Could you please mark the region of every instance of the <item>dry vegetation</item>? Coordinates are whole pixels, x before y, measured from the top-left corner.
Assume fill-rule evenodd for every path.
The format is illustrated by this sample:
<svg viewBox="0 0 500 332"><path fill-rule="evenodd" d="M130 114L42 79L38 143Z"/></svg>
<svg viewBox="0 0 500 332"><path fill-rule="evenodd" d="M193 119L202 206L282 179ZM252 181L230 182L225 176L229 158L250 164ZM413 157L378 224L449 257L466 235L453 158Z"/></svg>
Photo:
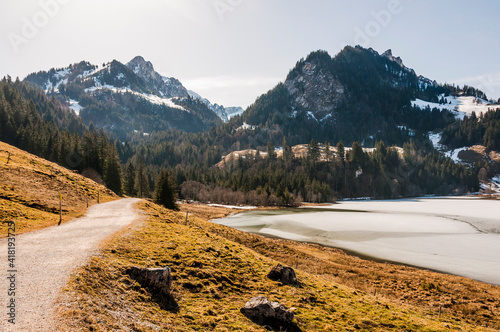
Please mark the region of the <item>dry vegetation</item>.
<svg viewBox="0 0 500 332"><path fill-rule="evenodd" d="M439 317L438 308L430 306L430 301L424 298L418 303L408 298L405 302L387 291L391 287L393 294L436 298L435 294L456 289L435 274L394 265L371 263L345 254L339 251L285 241L272 240L240 232L208 222L207 219L226 216L232 211L222 208L183 204L181 212L172 212L149 202L143 202L138 205L146 214L146 220L114 237L103 246L101 255L76 272L62 296L59 311L61 324L58 330L111 331L264 331L246 318L238 311L250 297L261 295L295 309L295 322L302 331L442 331L487 331L488 329L465 323L465 316L453 315L449 308ZM153 267L169 266L174 274L173 295L179 307L175 307L149 292L124 273L130 266ZM465 301L466 295L472 299L484 298L486 306L498 311L498 302L489 303L486 298L498 299L498 289L450 277L449 282L459 282L470 289L455 296L456 301ZM297 267L297 274L304 287L283 286L266 278L266 274L279 261ZM184 223L189 210L188 225ZM482 309L494 316L499 314ZM483 289L489 291L488 295L482 294ZM441 284L431 284L443 280ZM480 294L472 297L473 292Z"/></svg>
<svg viewBox="0 0 500 332"><path fill-rule="evenodd" d="M56 164L35 156L0 141L0 237L7 237L7 222L16 221L16 233L19 234L54 225L59 222L59 195L62 194L63 223L84 213L86 209L86 195L91 206L97 202L97 193L100 192L100 201L103 202L118 198L113 193L103 186L97 184L91 180L84 177Z"/></svg>
<svg viewBox="0 0 500 332"><path fill-rule="evenodd" d="M383 263L362 259L351 255L339 249L330 248L314 244L301 243L293 241L266 238L258 235L248 234L223 226L209 222L205 222L201 226L208 231L244 245L266 256L298 269L379 297L390 300L398 305L409 304L438 314L440 310L443 316L455 320L465 321L478 326L486 326L500 330L500 287L456 276L429 271L397 264ZM210 214L206 212L202 205L184 205L182 209L206 219L210 219ZM217 218L224 213L220 211L215 213L213 218Z"/></svg>
<svg viewBox="0 0 500 332"><path fill-rule="evenodd" d="M215 165L221 169L225 169L229 165L235 165L240 157L244 158L254 158L258 155L262 158L267 158L267 152L254 149L246 149L244 150L234 151L222 157L222 160ZM295 158L306 158L308 153L308 144L300 144L291 147L293 154ZM324 144L319 143L318 145L320 154L319 160L326 161L326 154L327 150ZM329 150L332 155L337 153L337 148L330 145ZM283 150L276 150L276 156L281 158L283 154ZM375 151L374 148L363 148L363 151L367 153ZM394 147L400 155L403 153L403 149L399 147ZM346 152L351 150L351 147L346 147L345 150Z"/></svg>

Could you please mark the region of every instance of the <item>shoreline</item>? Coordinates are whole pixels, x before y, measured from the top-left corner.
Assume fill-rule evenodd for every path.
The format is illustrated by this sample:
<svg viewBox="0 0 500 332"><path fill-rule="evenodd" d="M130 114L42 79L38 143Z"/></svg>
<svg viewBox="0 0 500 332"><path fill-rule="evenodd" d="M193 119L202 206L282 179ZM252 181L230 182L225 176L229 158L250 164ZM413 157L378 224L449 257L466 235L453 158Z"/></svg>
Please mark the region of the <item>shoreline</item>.
<svg viewBox="0 0 500 332"><path fill-rule="evenodd" d="M491 210L492 203L479 197L472 200L483 200L483 203L465 206L449 197L423 197L414 201L405 199L397 201L406 203L389 212L388 207L393 200L372 201L363 203L348 202L348 206L340 204L316 206L304 206L297 208L279 208L268 216L266 207L247 211L236 211L230 215L236 219L218 218L209 221L249 233L272 239L281 239L339 249L353 256L379 263L392 263L469 279L495 286L500 286L500 282L494 273L499 269L498 260L483 248L496 248L498 230L500 225L495 215L497 207ZM314 213L317 212L329 212L342 213L336 218L331 214L318 217L300 217L300 213ZM439 202L434 201L435 198L448 200L449 204L445 207ZM483 212L478 214L470 207L487 208ZM237 219L241 212L248 214L248 218ZM335 224L328 224L331 218L338 220ZM456 199L469 201L470 197L462 197ZM361 211L372 215L360 215Z"/></svg>

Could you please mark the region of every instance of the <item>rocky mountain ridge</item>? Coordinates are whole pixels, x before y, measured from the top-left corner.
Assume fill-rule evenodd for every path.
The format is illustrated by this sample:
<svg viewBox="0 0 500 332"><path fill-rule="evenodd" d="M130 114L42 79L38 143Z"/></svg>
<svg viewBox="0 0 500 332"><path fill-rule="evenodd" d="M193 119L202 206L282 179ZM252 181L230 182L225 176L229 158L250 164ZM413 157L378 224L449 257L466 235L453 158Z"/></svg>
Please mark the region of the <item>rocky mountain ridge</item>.
<svg viewBox="0 0 500 332"><path fill-rule="evenodd" d="M96 65L83 61L64 68L38 72L28 75L24 80L41 87L50 96L54 97L74 111L88 124L92 123L96 126L109 130L123 138L135 132L143 132L147 133L169 129L179 129L192 132L204 131L215 125L220 125L223 121L227 122L232 114L240 114L242 109L227 108L213 103L195 93L189 92L177 78L163 76L154 70L153 64L142 57L137 56L126 64L117 61Z"/></svg>

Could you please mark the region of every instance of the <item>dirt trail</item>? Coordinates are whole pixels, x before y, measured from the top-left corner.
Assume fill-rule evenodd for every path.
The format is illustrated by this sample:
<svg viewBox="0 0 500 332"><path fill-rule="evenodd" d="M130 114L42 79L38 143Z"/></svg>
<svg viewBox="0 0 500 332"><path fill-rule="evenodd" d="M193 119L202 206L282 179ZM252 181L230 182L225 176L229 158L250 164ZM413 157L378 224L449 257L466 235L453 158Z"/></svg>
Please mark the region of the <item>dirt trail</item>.
<svg viewBox="0 0 500 332"><path fill-rule="evenodd" d="M7 239L0 239L0 331L53 331L53 312L56 307L56 299L60 291L67 283L70 275L74 269L82 265L93 255L97 253L100 241L136 220L140 217L133 205L140 200L128 198L92 206L84 216L59 226L50 227L39 231L16 236L15 241L15 288L15 297L9 296L10 282L8 278L12 273L8 273ZM12 298L15 298L15 325L8 322L8 305Z"/></svg>

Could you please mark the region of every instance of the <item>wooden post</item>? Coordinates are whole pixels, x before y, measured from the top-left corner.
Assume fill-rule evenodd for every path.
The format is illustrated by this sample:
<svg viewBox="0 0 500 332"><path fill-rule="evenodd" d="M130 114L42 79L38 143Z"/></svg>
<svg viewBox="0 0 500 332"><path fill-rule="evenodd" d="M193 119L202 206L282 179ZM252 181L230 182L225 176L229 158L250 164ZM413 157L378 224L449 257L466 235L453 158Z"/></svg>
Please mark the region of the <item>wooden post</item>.
<svg viewBox="0 0 500 332"><path fill-rule="evenodd" d="M98 191L97 201L98 205L100 202L100 194Z"/></svg>
<svg viewBox="0 0 500 332"><path fill-rule="evenodd" d="M60 225L62 221L62 194L60 194L60 219L58 225Z"/></svg>
<svg viewBox="0 0 500 332"><path fill-rule="evenodd" d="M86 205L88 209L88 197L89 196L85 195L86 201Z"/></svg>
<svg viewBox="0 0 500 332"><path fill-rule="evenodd" d="M8 156L7 160L6 165L8 165L11 159L11 155L10 152L7 151L8 155Z"/></svg>
<svg viewBox="0 0 500 332"><path fill-rule="evenodd" d="M188 212L186 212L186 216L185 223L187 226L188 222Z"/></svg>
<svg viewBox="0 0 500 332"><path fill-rule="evenodd" d="M439 320L441 315L442 309L442 305L440 305L439 310L438 318Z"/></svg>

